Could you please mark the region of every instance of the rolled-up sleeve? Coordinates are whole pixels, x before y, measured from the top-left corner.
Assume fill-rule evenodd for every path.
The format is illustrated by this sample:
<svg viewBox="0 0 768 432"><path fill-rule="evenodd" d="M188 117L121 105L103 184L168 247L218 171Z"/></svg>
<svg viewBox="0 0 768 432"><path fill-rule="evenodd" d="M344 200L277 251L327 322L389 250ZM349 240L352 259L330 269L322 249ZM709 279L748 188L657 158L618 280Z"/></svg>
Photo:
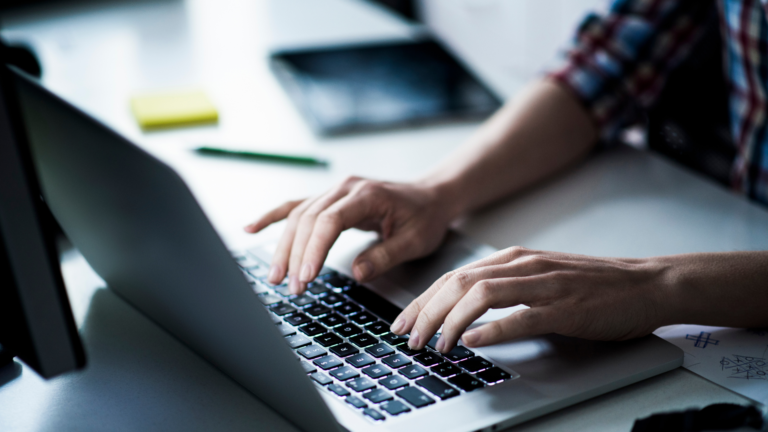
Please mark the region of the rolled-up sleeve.
<svg viewBox="0 0 768 432"><path fill-rule="evenodd" d="M580 26L562 64L547 76L571 90L588 112L598 128L601 140L605 143L615 142L620 133L628 127L643 122L643 110L652 106L660 93L670 72L685 59L703 32L708 15L712 13L715 0L615 0L604 13L593 13L587 16Z"/></svg>

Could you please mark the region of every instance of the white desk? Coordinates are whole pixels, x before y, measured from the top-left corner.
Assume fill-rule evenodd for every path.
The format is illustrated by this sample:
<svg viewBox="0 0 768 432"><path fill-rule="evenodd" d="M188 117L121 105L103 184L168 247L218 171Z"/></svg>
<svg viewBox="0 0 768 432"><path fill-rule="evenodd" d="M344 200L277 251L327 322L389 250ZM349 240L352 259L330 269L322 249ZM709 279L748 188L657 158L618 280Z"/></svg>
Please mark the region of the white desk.
<svg viewBox="0 0 768 432"><path fill-rule="evenodd" d="M255 237L242 234L241 227L255 216L287 199L319 193L352 173L390 180L411 180L430 168L471 134L477 124L460 124L321 140L311 134L268 70L266 56L270 36L267 3L247 0L189 1L86 3L21 11L6 18L5 37L30 41L41 56L47 86L132 139L180 171L220 233L234 249L277 237L280 226ZM63 267L76 317L89 357L88 369L45 382L23 365L0 373L0 422L2 431L128 430L294 430L283 419L107 290L76 252L66 253ZM501 203L467 219L460 227L466 233L499 249L512 245L602 255L643 256L684 252L768 249L768 212L651 154L625 149L600 155L541 187ZM680 369L527 423L513 430L629 430L634 419L654 412L726 401L745 403L745 399ZM222 111L219 125L143 134L131 118L127 101L137 91L191 86L205 88ZM202 143L230 143L270 150L297 150L321 155L333 161L330 169L313 169L199 157L189 150ZM374 21L361 26L381 37L407 37L410 29L392 24L386 17L370 18Z"/></svg>

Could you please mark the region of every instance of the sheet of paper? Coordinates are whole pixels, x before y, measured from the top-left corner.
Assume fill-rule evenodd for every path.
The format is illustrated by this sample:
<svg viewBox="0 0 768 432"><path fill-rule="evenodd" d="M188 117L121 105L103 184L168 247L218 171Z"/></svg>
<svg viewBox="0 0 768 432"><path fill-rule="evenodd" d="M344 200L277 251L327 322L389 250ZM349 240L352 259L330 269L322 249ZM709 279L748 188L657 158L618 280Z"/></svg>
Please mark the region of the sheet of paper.
<svg viewBox="0 0 768 432"><path fill-rule="evenodd" d="M691 325L678 325L657 330L657 335L681 348L685 354L683 367L715 383L763 404L768 404L768 329L740 329Z"/></svg>

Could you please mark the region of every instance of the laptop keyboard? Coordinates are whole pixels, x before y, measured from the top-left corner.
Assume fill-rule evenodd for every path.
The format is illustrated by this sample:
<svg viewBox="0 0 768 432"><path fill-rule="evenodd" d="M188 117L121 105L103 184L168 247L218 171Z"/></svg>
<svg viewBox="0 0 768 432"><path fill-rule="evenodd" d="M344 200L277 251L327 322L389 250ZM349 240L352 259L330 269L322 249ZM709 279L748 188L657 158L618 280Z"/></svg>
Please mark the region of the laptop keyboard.
<svg viewBox="0 0 768 432"><path fill-rule="evenodd" d="M274 287L266 281L269 265L246 253L234 255L236 260L288 344L294 351L306 373L321 388L344 401L350 408L374 422L386 421L390 417L405 415L448 399L511 379L512 375L464 346L458 346L444 355L434 349L438 336L433 337L423 350L412 350L407 346L408 336L399 336L389 332L390 323L397 317L401 310L376 294L347 277L325 267L319 277L309 285L306 293L299 296L290 296L286 283Z"/></svg>

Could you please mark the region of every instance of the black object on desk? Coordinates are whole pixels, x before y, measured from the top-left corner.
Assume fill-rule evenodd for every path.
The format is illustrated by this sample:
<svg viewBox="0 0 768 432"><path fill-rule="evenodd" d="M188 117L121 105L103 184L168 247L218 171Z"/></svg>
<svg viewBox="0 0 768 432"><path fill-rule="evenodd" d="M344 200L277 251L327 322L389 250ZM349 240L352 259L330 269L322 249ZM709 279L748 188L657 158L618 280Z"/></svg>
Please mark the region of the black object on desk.
<svg viewBox="0 0 768 432"><path fill-rule="evenodd" d="M501 102L477 79L433 39L415 42L391 42L363 45L320 48L278 52L272 55L272 67L286 90L310 124L318 133L328 135L421 124L438 121L485 118L499 108Z"/></svg>
<svg viewBox="0 0 768 432"><path fill-rule="evenodd" d="M85 365L85 354L79 338L64 286L55 244L56 238L55 224L41 196L41 192L27 144L26 135L9 69L0 63L0 350L0 361L9 362L11 356L17 356L46 379Z"/></svg>

